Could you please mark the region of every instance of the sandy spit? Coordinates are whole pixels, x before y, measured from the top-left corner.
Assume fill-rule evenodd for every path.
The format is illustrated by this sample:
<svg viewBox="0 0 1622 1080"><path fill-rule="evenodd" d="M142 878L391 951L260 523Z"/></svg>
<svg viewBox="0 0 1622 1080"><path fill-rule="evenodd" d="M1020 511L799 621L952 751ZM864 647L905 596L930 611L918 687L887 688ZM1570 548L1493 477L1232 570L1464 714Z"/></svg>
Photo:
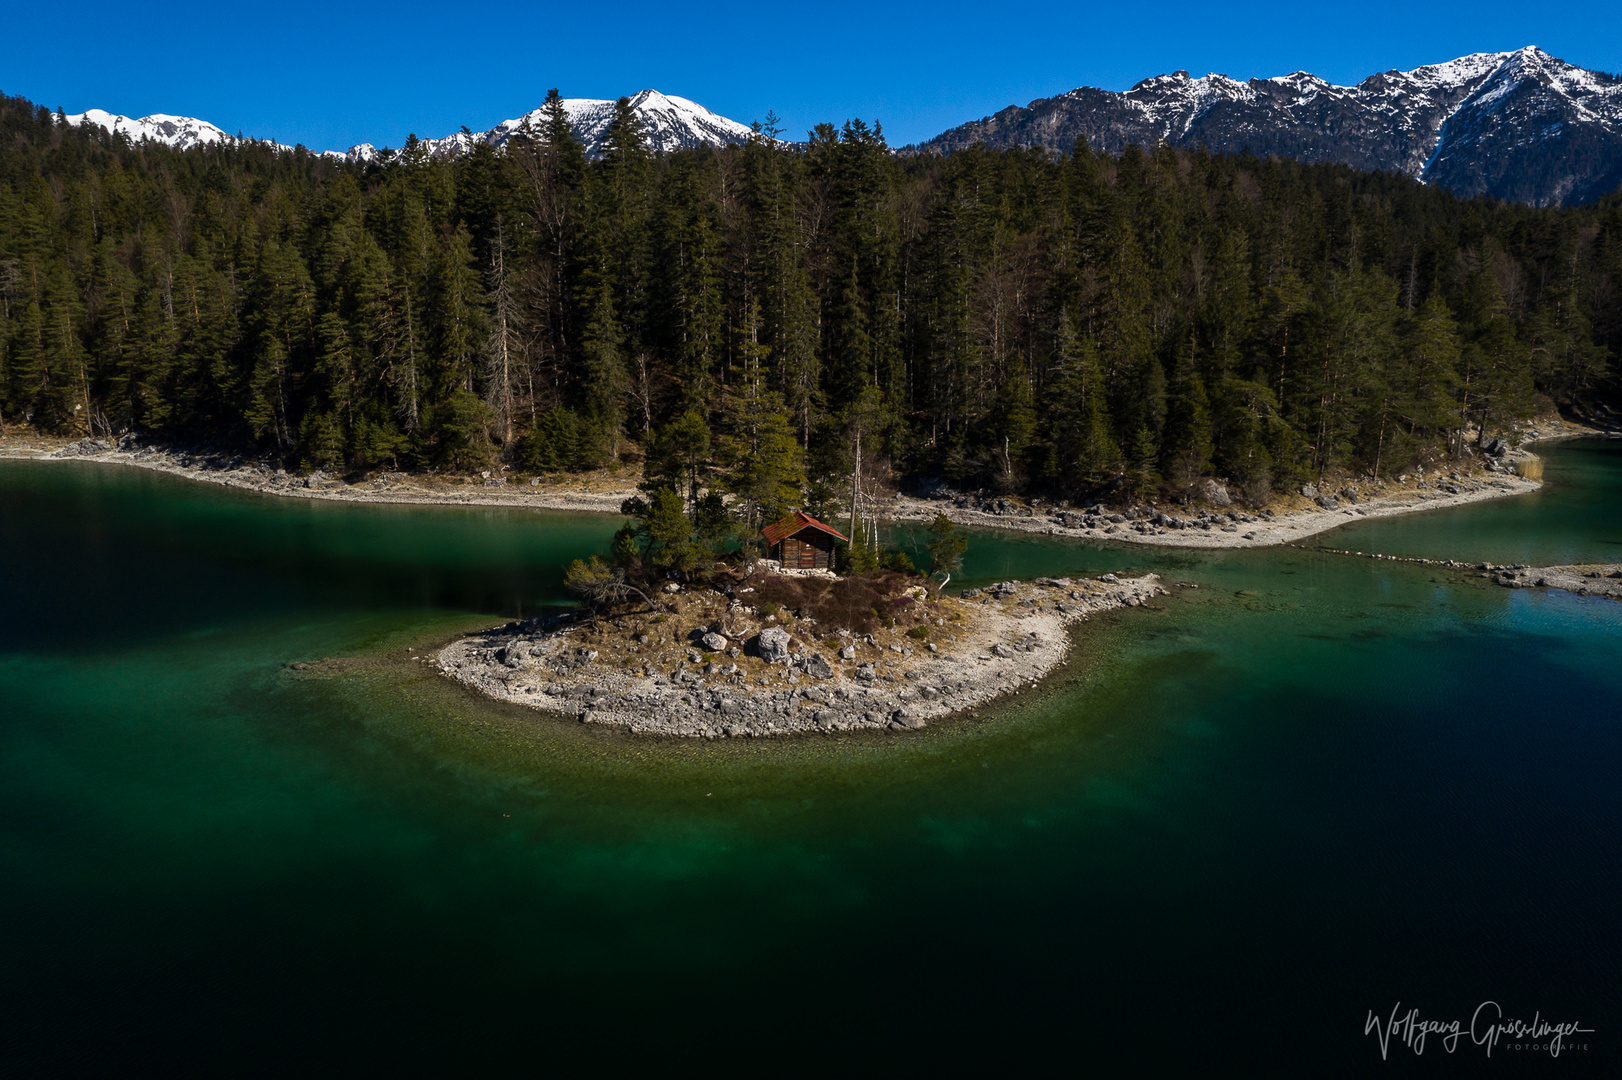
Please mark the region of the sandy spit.
<svg viewBox="0 0 1622 1080"><path fill-rule="evenodd" d="M636 733L705 738L774 736L805 732L869 729L915 730L943 717L973 709L1030 685L1063 664L1071 645L1066 625L1096 613L1143 603L1167 592L1155 574L1135 579L1041 579L1033 583L1006 583L948 603L960 606L968 632L939 653L853 636L848 639L856 654L851 660L814 646L804 646L785 661L770 663L741 649L735 658L722 651L704 655L684 649L675 663L650 651L620 666L581 646L572 625L551 632L511 626L453 642L428 661L447 676L491 697L588 722L622 726ZM818 678L819 658L832 673Z"/></svg>

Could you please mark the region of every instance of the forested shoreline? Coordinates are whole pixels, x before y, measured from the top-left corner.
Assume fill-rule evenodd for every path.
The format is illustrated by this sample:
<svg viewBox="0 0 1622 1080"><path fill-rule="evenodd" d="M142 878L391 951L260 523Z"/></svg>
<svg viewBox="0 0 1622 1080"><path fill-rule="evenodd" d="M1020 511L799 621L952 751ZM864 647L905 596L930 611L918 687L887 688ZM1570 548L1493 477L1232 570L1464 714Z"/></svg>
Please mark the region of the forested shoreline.
<svg viewBox="0 0 1622 1080"><path fill-rule="evenodd" d="M1543 397L1565 405L1614 394L1622 345L1622 197L1563 211L1460 199L1401 177L1255 157L1131 147L1119 156L971 149L946 157L893 155L876 125L820 126L791 148L769 119L751 146L650 155L624 100L600 160L587 160L553 92L548 123L496 150L432 159L411 141L396 163L363 166L249 142L180 152L76 127L20 98L0 98L0 419L57 434L139 434L266 455L294 468L574 471L634 463L697 506L700 490L729 489L755 522L801 502L825 513L849 504L855 472L872 496L906 479L1064 498L1105 491L1178 495L1203 476L1220 477L1250 501L1330 472L1385 474L1462 453L1472 432L1504 430Z"/></svg>

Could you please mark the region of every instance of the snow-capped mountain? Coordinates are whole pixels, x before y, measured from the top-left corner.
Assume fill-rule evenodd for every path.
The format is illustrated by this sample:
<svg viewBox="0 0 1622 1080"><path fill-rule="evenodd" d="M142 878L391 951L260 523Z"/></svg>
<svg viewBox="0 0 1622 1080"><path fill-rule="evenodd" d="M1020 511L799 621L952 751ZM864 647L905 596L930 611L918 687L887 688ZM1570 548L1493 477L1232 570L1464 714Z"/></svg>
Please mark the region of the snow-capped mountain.
<svg viewBox="0 0 1622 1080"><path fill-rule="evenodd" d="M690 100L645 89L630 98L631 107L641 121L649 148L660 153L703 146L721 146L746 143L753 133L751 127L719 115ZM544 108L537 108L523 116L505 121L482 133L459 132L444 138L419 140L428 153L435 156L468 152L478 142L499 148L527 124L538 133L545 128ZM588 156L596 156L613 120L615 101L594 99L562 99L575 136L585 145ZM361 144L348 151L350 161L371 161L381 154L372 144Z"/></svg>
<svg viewBox="0 0 1622 1080"><path fill-rule="evenodd" d="M746 143L753 133L751 127L719 115L690 100L647 89L630 98L632 109L642 121L649 148L659 153L707 145L720 146ZM159 114L136 119L95 109L65 117L70 124L94 124L111 132L122 131L134 142L149 140L185 150L200 145L235 142L235 137L204 120ZM479 141L500 148L528 122L538 131L544 126L544 110L540 108L481 133L459 132L444 138L419 140L429 154L436 156L466 152ZM614 100L563 99L575 135L585 145L588 155L597 154L614 115ZM370 143L362 143L345 152L328 151L324 154L357 162L377 160L385 153Z"/></svg>
<svg viewBox="0 0 1622 1080"><path fill-rule="evenodd" d="M165 144L182 150L206 144L233 142L234 138L213 124L193 118L156 114L136 119L109 113L99 109L90 109L84 113L65 116L68 123L76 125L90 123L113 133L121 131L136 143L149 140Z"/></svg>
<svg viewBox="0 0 1622 1080"><path fill-rule="evenodd" d="M195 118L158 114L135 119L97 109L90 109L83 113L66 115L65 120L72 125L92 124L113 133L123 132L134 144L146 141L161 143L180 150L186 150L199 146L236 143L238 139L211 123ZM292 150L296 148L268 140L260 141L278 150ZM329 151L321 155L340 159L344 157L343 152Z"/></svg>
<svg viewBox="0 0 1622 1080"><path fill-rule="evenodd" d="M1352 87L1334 85L1307 73L1241 82L1217 73L1194 79L1185 71L1144 80L1124 93L1082 88L957 127L919 146L920 151L950 152L981 142L993 147L1038 145L1065 151L1083 136L1094 149L1117 153L1129 143L1208 147L1212 152L1271 154L1312 162L1339 162L1359 169L1395 171L1469 195L1487 194L1540 206L1589 202L1622 185L1622 78L1574 67L1531 46L1513 52L1473 54L1447 63L1373 75Z"/></svg>

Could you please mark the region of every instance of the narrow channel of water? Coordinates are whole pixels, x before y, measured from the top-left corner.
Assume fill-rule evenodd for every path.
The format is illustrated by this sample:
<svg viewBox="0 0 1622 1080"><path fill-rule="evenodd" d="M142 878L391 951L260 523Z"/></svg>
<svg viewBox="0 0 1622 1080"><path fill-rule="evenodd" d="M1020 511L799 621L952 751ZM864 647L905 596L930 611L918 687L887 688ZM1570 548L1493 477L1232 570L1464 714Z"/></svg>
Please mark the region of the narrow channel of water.
<svg viewBox="0 0 1622 1080"><path fill-rule="evenodd" d="M1364 1017L1403 1002L1433 1017L1467 1016L1480 1000L1594 1022L1593 1050L1558 1062L1564 1071L1615 1064L1622 978L1613 900L1619 886L1622 605L1564 594L1501 591L1472 576L1303 551L1171 552L975 534L968 581L1144 568L1200 584L1163 605L1088 623L1068 670L1004 707L919 733L700 743L637 739L491 704L423 673L406 648L561 601L561 566L605 543L618 522L595 516L308 503L223 491L129 469L0 463L0 935L5 1041L31 1070L333 1071L401 1065L532 1070L685 1061L764 1072L861 1067L1209 1072L1213 1063L1360 1073L1380 1061ZM1587 442L1552 448L1547 491L1531 497L1354 525L1322 539L1329 546L1498 561L1601 559L1622 537L1618 445ZM287 661L350 657L330 673L289 674ZM1548 1066L1523 1050L1503 1068Z"/></svg>

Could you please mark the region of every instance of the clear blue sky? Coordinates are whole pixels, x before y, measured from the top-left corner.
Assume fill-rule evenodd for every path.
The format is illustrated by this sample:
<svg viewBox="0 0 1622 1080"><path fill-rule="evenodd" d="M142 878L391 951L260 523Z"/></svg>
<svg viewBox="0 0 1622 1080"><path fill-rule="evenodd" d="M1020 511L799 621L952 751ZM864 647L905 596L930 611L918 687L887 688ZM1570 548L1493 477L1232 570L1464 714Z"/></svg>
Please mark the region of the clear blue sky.
<svg viewBox="0 0 1622 1080"><path fill-rule="evenodd" d="M1372 73L1533 44L1583 67L1622 73L1622 0L1575 0L1548 8L1526 2L1276 3L957 3L693 4L628 2L561 5L495 2L350 4L296 0L273 4L87 2L72 5L20 4L8 12L0 52L0 90L74 113L94 106L134 117L159 112L202 117L229 131L337 150L362 141L398 146L409 133L442 137L464 124L477 131L536 107L553 85L567 97L612 98L648 87L689 98L746 124L775 109L794 139L815 123L857 117L881 121L892 146L921 140L958 123L1085 84L1123 90L1142 78L1179 69L1263 77L1304 69L1343 84Z"/></svg>

